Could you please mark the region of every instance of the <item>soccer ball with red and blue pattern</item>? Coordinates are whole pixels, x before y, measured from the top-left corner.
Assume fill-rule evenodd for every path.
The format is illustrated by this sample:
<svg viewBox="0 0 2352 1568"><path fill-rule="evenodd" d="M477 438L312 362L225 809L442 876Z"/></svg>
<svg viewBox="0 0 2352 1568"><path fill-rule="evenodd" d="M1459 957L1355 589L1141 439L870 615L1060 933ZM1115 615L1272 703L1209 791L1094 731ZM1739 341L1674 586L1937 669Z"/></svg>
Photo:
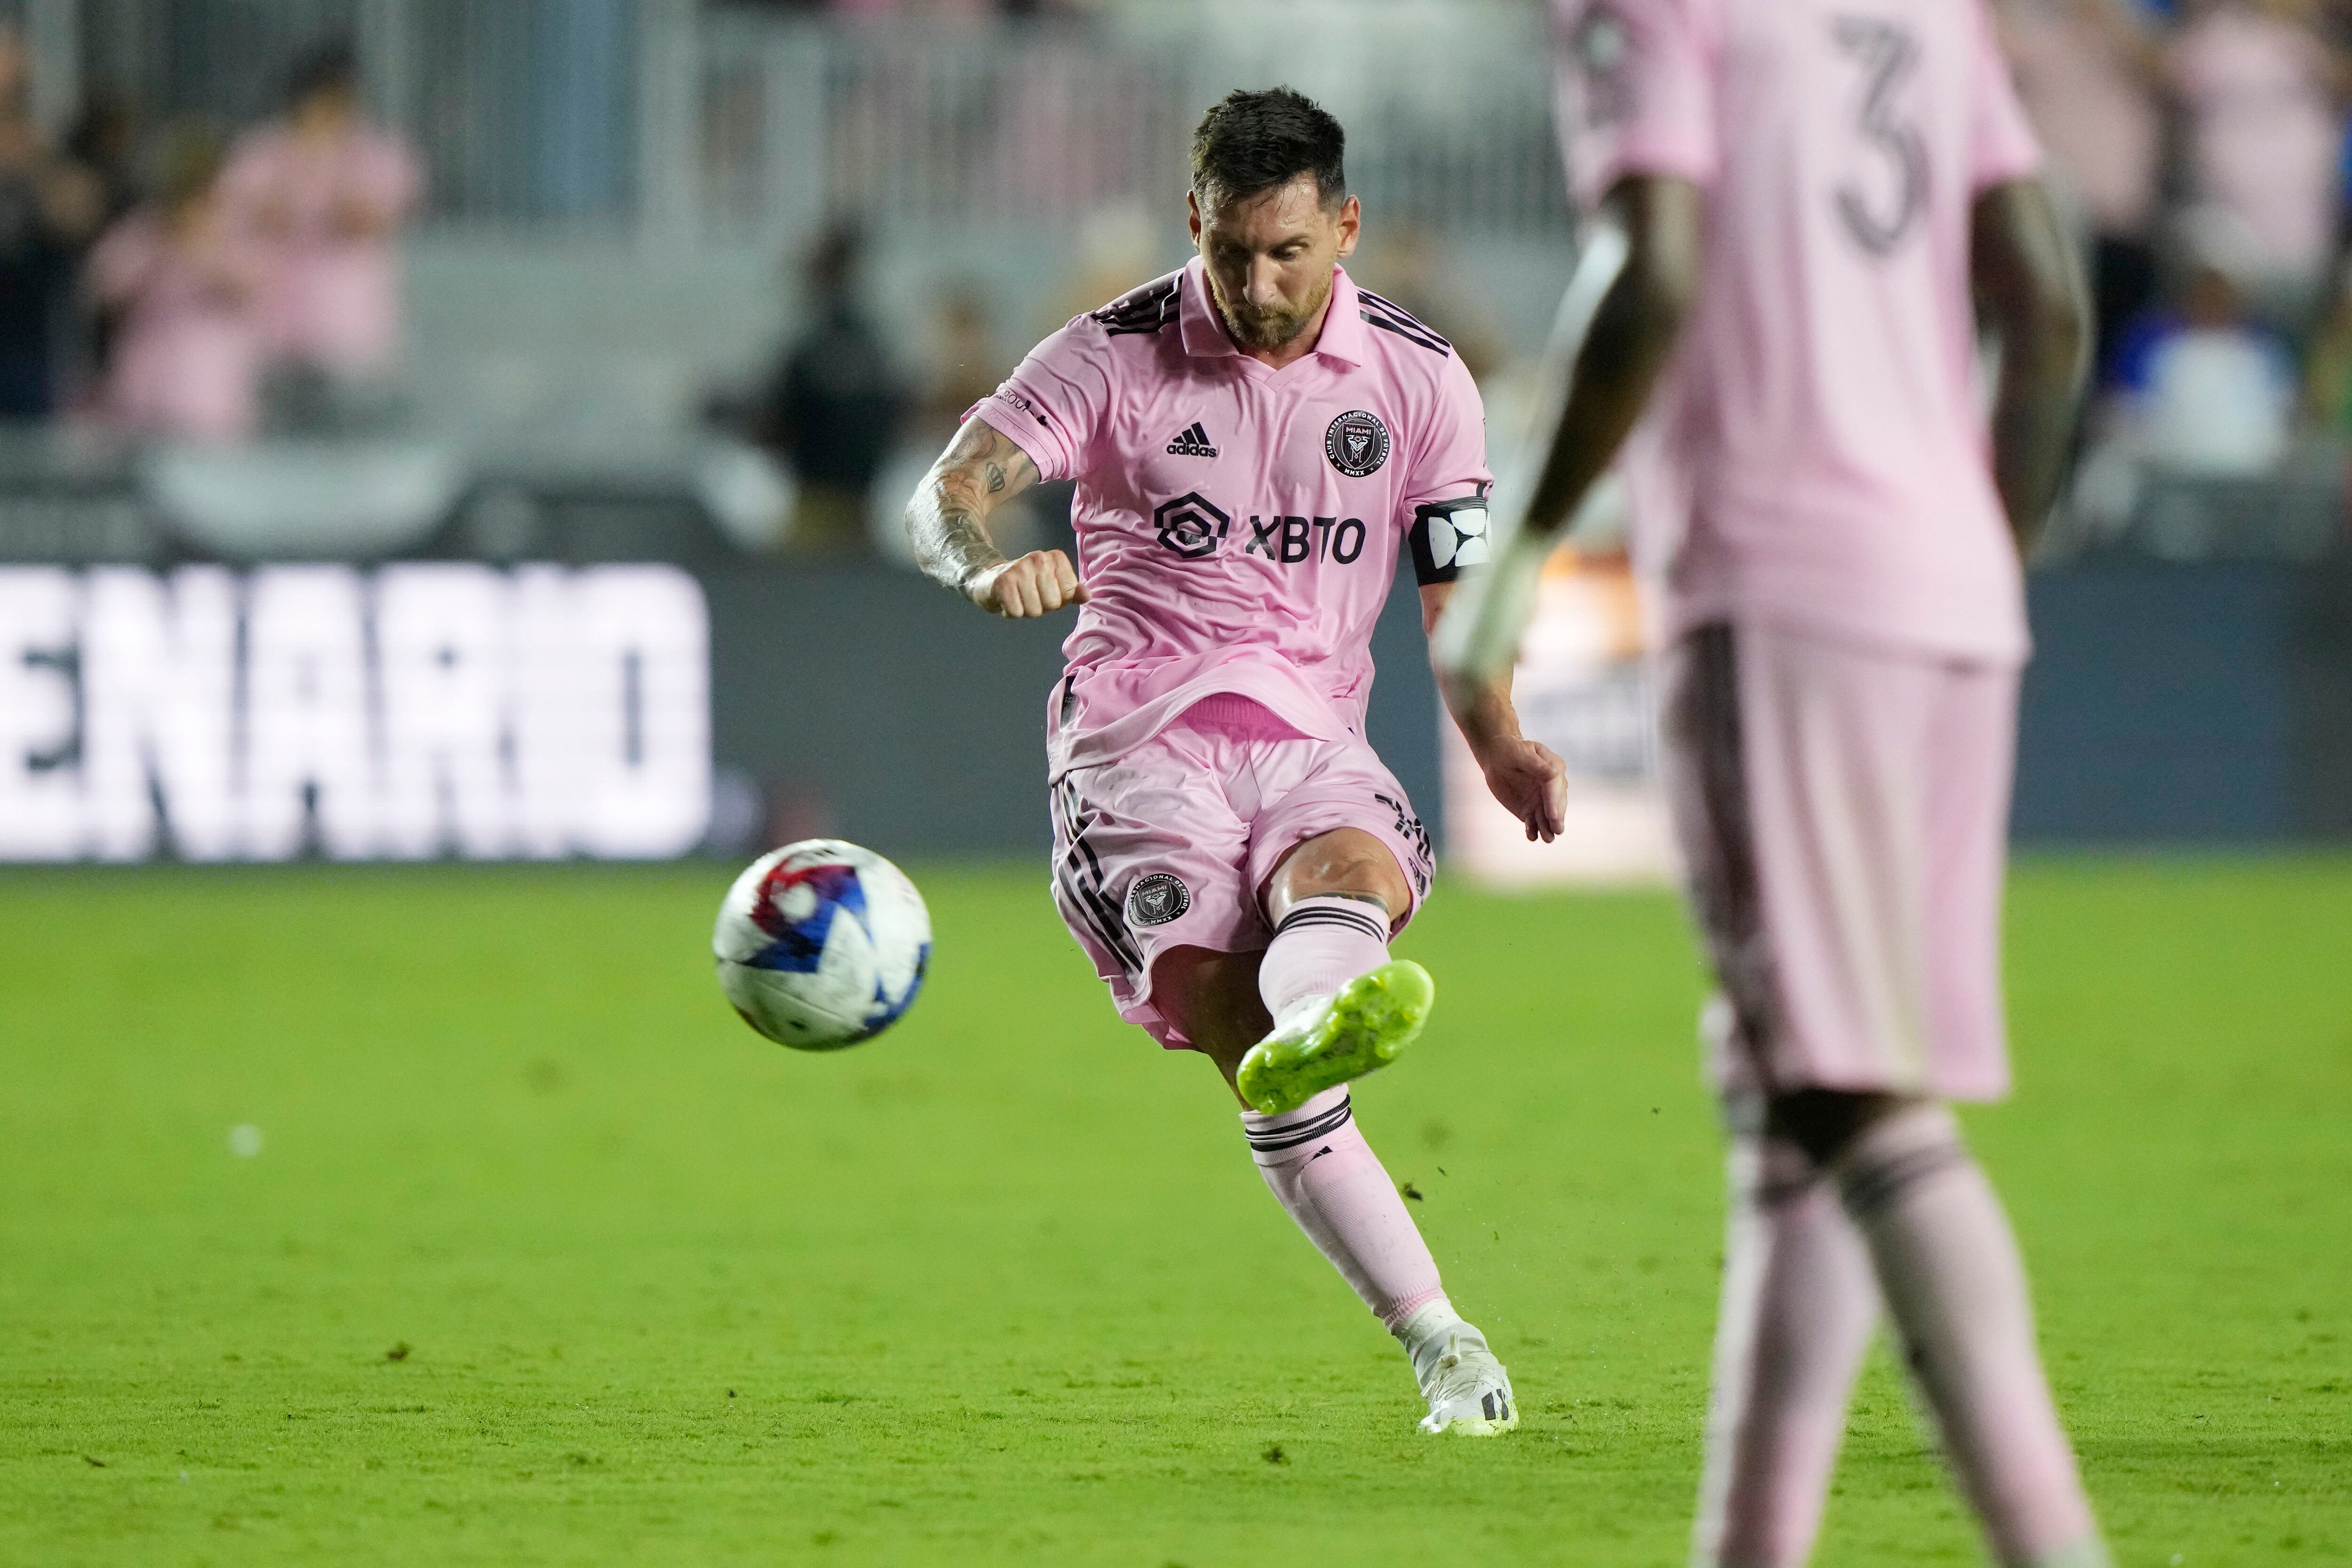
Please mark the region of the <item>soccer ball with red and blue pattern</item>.
<svg viewBox="0 0 2352 1568"><path fill-rule="evenodd" d="M930 954L930 929L927 908L914 884L887 859L861 847L837 840L812 838L762 855L737 879L722 902L712 938L720 988L745 1021L768 1038L797 1050L840 1049L875 1037L901 1016L919 993Z"/></svg>

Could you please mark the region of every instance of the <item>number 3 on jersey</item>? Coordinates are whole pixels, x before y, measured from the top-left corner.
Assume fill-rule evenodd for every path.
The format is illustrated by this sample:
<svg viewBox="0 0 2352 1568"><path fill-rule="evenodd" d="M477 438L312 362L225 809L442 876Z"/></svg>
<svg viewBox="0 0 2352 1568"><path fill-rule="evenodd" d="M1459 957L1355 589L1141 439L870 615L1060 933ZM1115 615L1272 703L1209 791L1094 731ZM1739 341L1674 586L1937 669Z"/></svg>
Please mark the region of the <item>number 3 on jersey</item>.
<svg viewBox="0 0 2352 1568"><path fill-rule="evenodd" d="M1834 18L1830 31L1837 48L1859 67L1864 79L1853 126L1873 160L1887 164L1887 173L1848 178L1835 192L1835 205L1843 227L1855 243L1874 258L1888 256L1905 241L1925 211L1929 172L1924 139L1916 126L1904 117L1898 101L1919 63L1919 43L1911 29L1883 19L1850 16Z"/></svg>

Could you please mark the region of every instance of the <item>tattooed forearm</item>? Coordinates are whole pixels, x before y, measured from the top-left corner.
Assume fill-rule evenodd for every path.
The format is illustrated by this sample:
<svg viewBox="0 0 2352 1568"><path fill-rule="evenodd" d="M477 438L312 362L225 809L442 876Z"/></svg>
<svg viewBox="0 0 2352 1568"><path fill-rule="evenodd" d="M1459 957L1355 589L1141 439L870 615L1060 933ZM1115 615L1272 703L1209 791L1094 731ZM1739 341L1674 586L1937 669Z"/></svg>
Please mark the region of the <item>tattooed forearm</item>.
<svg viewBox="0 0 2352 1568"><path fill-rule="evenodd" d="M1024 451L983 421L970 420L930 471L906 512L906 526L919 564L928 576L968 596L972 580L1005 561L990 539L985 521L994 507L1036 480L1036 469Z"/></svg>
<svg viewBox="0 0 2352 1568"><path fill-rule="evenodd" d="M919 498L908 519L919 563L929 576L960 593L967 593L973 577L1003 562L1003 556L994 548L979 519L961 508L927 508Z"/></svg>

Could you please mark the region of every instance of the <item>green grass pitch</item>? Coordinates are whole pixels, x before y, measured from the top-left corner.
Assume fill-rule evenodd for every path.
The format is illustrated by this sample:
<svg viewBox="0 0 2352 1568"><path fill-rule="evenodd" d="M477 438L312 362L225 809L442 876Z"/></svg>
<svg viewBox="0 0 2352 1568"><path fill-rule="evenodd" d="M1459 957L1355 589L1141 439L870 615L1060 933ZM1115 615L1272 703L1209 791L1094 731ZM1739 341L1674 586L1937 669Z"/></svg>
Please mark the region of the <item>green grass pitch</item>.
<svg viewBox="0 0 2352 1568"><path fill-rule="evenodd" d="M1432 1239L1456 1301L1490 1331L1523 1393L1525 1428L1502 1442L1421 1439L1402 1358L1262 1190L1213 1071L1120 1026L1047 906L1041 869L916 869L936 911L939 955L929 994L892 1036L838 1058L796 1057L753 1037L720 1004L704 942L727 868L6 872L0 930L0 1563L1678 1563L1693 1496L1719 1244L1718 1151L1691 1042L1699 977L1678 910L1661 894L1494 900L1450 887L1400 946L1438 976L1438 1015L1412 1055L1359 1090L1363 1121ZM2009 946L2021 1096L1970 1121L2033 1266L2050 1366L2120 1560L2128 1564L2352 1563L2352 859L2028 861L2014 879ZM1864 1383L1819 1562L1832 1565L1975 1563L1975 1539L1923 1446L1883 1351ZM231 1152L232 1127L260 1129L258 1155Z"/></svg>

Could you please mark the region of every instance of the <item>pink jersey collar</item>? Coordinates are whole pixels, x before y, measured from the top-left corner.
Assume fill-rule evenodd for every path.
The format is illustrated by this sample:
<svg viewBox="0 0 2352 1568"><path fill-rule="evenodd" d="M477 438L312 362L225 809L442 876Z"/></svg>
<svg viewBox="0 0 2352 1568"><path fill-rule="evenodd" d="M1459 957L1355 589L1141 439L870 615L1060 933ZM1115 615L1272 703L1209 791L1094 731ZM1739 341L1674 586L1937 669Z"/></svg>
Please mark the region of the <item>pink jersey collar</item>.
<svg viewBox="0 0 2352 1568"><path fill-rule="evenodd" d="M1187 353L1196 358L1243 357L1215 312L1202 259L1196 256L1186 266L1180 292L1180 321L1182 344ZM1342 267L1336 267L1330 303L1314 353L1351 366L1361 366L1369 358L1368 331L1362 320L1360 290Z"/></svg>

